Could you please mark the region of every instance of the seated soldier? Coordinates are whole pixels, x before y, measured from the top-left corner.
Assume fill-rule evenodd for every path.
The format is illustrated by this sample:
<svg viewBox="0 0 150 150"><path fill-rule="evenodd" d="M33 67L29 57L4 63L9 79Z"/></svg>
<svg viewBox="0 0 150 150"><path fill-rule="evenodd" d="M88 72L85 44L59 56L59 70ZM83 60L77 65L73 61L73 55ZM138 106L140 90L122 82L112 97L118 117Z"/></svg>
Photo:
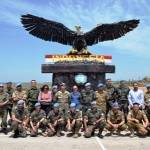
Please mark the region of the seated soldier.
<svg viewBox="0 0 150 150"><path fill-rule="evenodd" d="M119 107L118 103L114 103L112 106L112 110L110 110L107 116L107 123L106 128L110 131L110 135L112 135L114 131L117 131L118 133L118 135L120 135L120 131L122 131L126 129L127 127L125 124L125 120L123 112L122 113L119 109Z"/></svg>
<svg viewBox="0 0 150 150"><path fill-rule="evenodd" d="M27 127L29 120L29 114L27 109L25 108L24 107L24 100L19 100L17 103L17 108L14 107L12 111L12 125L11 127L14 132L14 136L12 137L16 138L20 136L22 137L26 137L27 135Z"/></svg>
<svg viewBox="0 0 150 150"><path fill-rule="evenodd" d="M95 101L91 103L91 109L87 109L89 110L87 111L85 116L84 117L85 134L84 136L87 138L92 137L90 136L94 135L95 129L99 129L98 137L103 138L102 132L105 126L105 117L103 112L101 111L103 110L98 109Z"/></svg>
<svg viewBox="0 0 150 150"><path fill-rule="evenodd" d="M50 111L47 117L48 123L47 135L50 136L55 136L53 135L57 134L55 135L59 137L63 135L61 131L63 131L65 127L66 123L65 115L63 111L60 110L60 106L59 103L55 103L53 106L53 110Z"/></svg>
<svg viewBox="0 0 150 150"><path fill-rule="evenodd" d="M150 100L147 104L147 106L145 112L149 122L147 127L148 133L149 135L150 133Z"/></svg>
<svg viewBox="0 0 150 150"><path fill-rule="evenodd" d="M146 115L144 111L140 110L140 106L139 105L141 104L135 103L133 105L132 111L131 109L127 117L128 125L130 132L131 132L130 135L132 138L134 135L134 130L136 130L137 131L139 135L144 136L147 134L147 129L146 129L148 125L148 120Z"/></svg>
<svg viewBox="0 0 150 150"><path fill-rule="evenodd" d="M46 126L47 124L46 115L45 111L41 109L41 105L40 103L36 103L35 106L35 110L31 113L30 120L30 127L31 125L30 133L31 137L36 137L38 134L38 129L41 129L42 131L42 135L45 136Z"/></svg>
<svg viewBox="0 0 150 150"><path fill-rule="evenodd" d="M79 134L79 131L82 125L82 115L79 109L76 108L76 104L75 103L71 103L70 106L70 108L67 115L67 127L68 131L72 131L73 135L74 138L78 138Z"/></svg>

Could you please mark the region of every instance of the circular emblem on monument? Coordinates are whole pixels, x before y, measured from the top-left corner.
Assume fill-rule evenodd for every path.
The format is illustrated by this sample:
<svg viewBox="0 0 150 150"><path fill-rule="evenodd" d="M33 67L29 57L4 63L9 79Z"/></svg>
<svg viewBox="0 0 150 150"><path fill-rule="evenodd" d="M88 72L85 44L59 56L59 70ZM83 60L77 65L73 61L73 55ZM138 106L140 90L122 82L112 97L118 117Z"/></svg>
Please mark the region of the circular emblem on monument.
<svg viewBox="0 0 150 150"><path fill-rule="evenodd" d="M83 84L87 82L87 76L83 74L79 74L75 76L75 82L78 84Z"/></svg>

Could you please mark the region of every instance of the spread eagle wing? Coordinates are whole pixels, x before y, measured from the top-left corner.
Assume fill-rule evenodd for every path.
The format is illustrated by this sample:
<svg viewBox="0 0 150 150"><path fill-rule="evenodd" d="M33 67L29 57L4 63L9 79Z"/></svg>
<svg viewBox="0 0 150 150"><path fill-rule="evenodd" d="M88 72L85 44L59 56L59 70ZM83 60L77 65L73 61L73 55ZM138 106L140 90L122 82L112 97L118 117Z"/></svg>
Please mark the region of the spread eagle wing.
<svg viewBox="0 0 150 150"><path fill-rule="evenodd" d="M47 41L51 41L58 42L62 44L68 45L72 45L74 40L77 35L76 32L73 31L68 28L62 24L54 21L44 19L44 18L39 17L29 14L25 15L22 15L21 17L21 21L25 29L31 34L37 37Z"/></svg>
<svg viewBox="0 0 150 150"><path fill-rule="evenodd" d="M91 45L95 44L99 42L105 41L112 40L119 38L122 36L124 36L126 33L131 31L138 26L139 22L139 20L129 20L127 21L122 21L117 23L107 24L103 24L96 27L90 31L86 33L83 35L85 40L86 40L87 45Z"/></svg>

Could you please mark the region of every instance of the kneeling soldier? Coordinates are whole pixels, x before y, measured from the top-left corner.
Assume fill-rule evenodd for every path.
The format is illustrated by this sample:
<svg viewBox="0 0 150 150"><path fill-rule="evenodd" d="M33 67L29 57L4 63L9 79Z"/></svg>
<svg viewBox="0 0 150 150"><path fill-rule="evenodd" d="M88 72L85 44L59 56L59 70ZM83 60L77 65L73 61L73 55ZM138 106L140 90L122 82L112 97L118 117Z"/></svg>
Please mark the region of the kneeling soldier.
<svg viewBox="0 0 150 150"><path fill-rule="evenodd" d="M60 106L59 103L55 103L53 106L53 110L50 111L47 117L48 123L47 135L50 136L54 136L55 134L59 137L63 135L63 134L60 132L64 130L66 123L65 115L63 111L60 110Z"/></svg>
<svg viewBox="0 0 150 150"><path fill-rule="evenodd" d="M46 131L46 127L47 123L45 111L41 109L41 107L40 103L36 103L35 106L35 110L31 113L30 120L30 124L31 128L30 133L31 131L30 135L33 137L36 137L38 134L38 129L41 129L42 131L43 136L45 131Z"/></svg>
<svg viewBox="0 0 150 150"><path fill-rule="evenodd" d="M73 135L74 138L78 138L79 134L79 131L82 125L82 117L81 113L79 109L76 109L76 105L75 103L71 103L70 106L70 108L67 115L67 127L68 131L72 131Z"/></svg>
<svg viewBox="0 0 150 150"><path fill-rule="evenodd" d="M91 109L90 109L87 111L85 116L84 117L85 134L85 137L88 138L92 136L93 134L94 136L95 129L99 129L98 137L103 138L102 132L104 128L106 123L105 122L105 117L103 112L101 111L103 110L98 109L95 101L91 103L92 105L91 104Z"/></svg>
<svg viewBox="0 0 150 150"><path fill-rule="evenodd" d="M20 136L22 137L26 137L27 135L27 131L26 133L28 123L29 121L29 114L27 109L25 108L24 107L24 100L19 100L17 103L17 108L14 107L12 111L12 125L11 127L14 132L14 138L16 138Z"/></svg>
<svg viewBox="0 0 150 150"><path fill-rule="evenodd" d="M107 123L106 128L110 131L110 135L115 131L119 132L118 133L118 135L120 135L120 131L122 131L126 129L127 127L125 124L125 120L123 112L122 113L119 109L119 107L118 103L114 103L112 106L112 110L110 110L107 116Z"/></svg>
<svg viewBox="0 0 150 150"><path fill-rule="evenodd" d="M134 135L134 130L135 130L140 134L138 135L145 136L147 134L147 130L146 129L148 125L148 120L146 115L144 111L140 110L139 104L138 103L134 103L133 106L132 110L130 111L127 118L129 130L130 130L131 134L130 136L133 137Z"/></svg>

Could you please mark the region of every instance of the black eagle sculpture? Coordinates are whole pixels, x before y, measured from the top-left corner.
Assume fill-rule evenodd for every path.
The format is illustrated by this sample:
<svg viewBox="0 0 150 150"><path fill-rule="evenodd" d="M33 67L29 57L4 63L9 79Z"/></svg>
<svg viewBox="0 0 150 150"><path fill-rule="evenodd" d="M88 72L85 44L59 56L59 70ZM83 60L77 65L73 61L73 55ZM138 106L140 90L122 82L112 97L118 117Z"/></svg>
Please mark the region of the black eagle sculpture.
<svg viewBox="0 0 150 150"><path fill-rule="evenodd" d="M102 24L98 25L93 29L90 31L85 33L81 32L81 27L79 26L74 26L76 27L76 31L71 30L61 23L55 22L56 21L47 20L43 18L29 14L26 15L22 15L21 17L21 21L25 29L31 34L46 41L51 41L60 43L66 45L70 45L74 48L73 49L70 53L79 54L89 54L91 53L87 51L87 46L90 46L104 41L113 40L125 35L126 33L131 31L138 26L139 22L139 20L134 20L122 21L117 23L107 24Z"/></svg>

